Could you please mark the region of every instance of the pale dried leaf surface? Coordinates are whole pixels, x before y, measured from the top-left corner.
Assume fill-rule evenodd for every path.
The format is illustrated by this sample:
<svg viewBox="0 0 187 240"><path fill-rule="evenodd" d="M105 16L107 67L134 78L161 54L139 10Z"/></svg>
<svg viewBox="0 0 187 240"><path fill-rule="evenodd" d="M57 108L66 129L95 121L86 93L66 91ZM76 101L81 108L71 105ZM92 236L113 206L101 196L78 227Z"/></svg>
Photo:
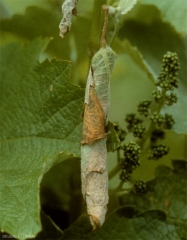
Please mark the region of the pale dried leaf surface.
<svg viewBox="0 0 187 240"><path fill-rule="evenodd" d="M114 66L117 56L113 50L108 46L106 48L102 48L97 52L92 60L92 65L94 84L95 90L98 96L98 98L104 111L106 118L106 125L108 122L108 115L110 103L110 80L111 76Z"/></svg>
<svg viewBox="0 0 187 240"><path fill-rule="evenodd" d="M62 11L63 17L61 21L59 26L60 30L60 35L63 39L64 37L64 35L68 32L69 32L71 28L72 14L75 15L76 15L76 7L78 0L65 0L62 6Z"/></svg>
<svg viewBox="0 0 187 240"><path fill-rule="evenodd" d="M137 0L119 0L119 2L117 6L118 7L115 7L109 6L109 13L112 14L117 13L117 15L124 15L132 9L137 2Z"/></svg>
<svg viewBox="0 0 187 240"><path fill-rule="evenodd" d="M108 197L108 176L107 163L107 159L106 138L98 140L91 145L85 145L81 147L81 153L82 159L81 163L82 175L82 192L86 202L87 206L88 215L90 216L91 223L94 228L100 227L104 222L107 209Z"/></svg>

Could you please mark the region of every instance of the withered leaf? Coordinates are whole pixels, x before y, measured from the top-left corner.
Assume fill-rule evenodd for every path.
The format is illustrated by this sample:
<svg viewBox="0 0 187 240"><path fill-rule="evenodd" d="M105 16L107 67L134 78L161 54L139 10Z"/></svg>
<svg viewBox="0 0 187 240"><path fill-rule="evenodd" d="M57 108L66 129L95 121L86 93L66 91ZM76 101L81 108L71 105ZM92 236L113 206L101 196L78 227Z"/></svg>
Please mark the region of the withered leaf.
<svg viewBox="0 0 187 240"><path fill-rule="evenodd" d="M105 116L104 112L96 93L93 86L90 86L89 93L89 104L85 103L84 115L83 126L83 137L81 143L82 144L91 144L97 140L100 139L105 138L107 134L105 132L105 122L106 124Z"/></svg>
<svg viewBox="0 0 187 240"><path fill-rule="evenodd" d="M63 39L66 33L70 31L71 27L72 14L75 15L76 15L77 11L76 12L76 7L78 0L65 0L62 6L62 9L63 17L61 21L59 26L60 30L60 35Z"/></svg>

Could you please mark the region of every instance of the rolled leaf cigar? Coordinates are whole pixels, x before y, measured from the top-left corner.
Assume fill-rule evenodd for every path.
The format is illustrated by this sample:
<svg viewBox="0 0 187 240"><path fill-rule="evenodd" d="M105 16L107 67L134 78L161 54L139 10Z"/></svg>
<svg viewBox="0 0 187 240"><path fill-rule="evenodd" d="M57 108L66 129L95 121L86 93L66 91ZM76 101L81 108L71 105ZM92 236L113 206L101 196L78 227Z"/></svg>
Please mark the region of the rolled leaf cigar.
<svg viewBox="0 0 187 240"><path fill-rule="evenodd" d="M81 167L82 189L83 196L87 206L87 210L93 229L100 227L104 222L107 209L108 199L108 180L107 157L107 152L106 141L107 133L104 131L108 121L108 114L110 103L110 80L116 59L116 54L111 48L106 45L105 47L101 47L97 53L93 56L87 81L85 97L85 102L83 126L83 134L81 144Z"/></svg>

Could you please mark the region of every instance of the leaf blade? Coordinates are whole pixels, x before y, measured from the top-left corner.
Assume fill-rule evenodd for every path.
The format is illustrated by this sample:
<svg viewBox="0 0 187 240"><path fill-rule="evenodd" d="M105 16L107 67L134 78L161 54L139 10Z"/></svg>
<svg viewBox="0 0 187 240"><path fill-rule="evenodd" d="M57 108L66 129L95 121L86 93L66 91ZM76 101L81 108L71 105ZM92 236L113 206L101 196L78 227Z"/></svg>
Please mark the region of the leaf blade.
<svg viewBox="0 0 187 240"><path fill-rule="evenodd" d="M84 91L77 86L73 85L69 82L70 74L70 62L46 61L40 64L37 62L40 52L47 44L49 40L39 38L23 46L18 44L8 45L4 47L2 52L3 57L1 63L2 86L1 117L0 119L1 123L0 131L1 135L1 162L2 166L1 171L2 213L0 219L1 229L13 235L19 235L23 238L27 235L34 235L41 230L40 216L39 185L44 174L52 166L57 163L74 156L79 156L79 141L81 134L82 120L81 115Z"/></svg>

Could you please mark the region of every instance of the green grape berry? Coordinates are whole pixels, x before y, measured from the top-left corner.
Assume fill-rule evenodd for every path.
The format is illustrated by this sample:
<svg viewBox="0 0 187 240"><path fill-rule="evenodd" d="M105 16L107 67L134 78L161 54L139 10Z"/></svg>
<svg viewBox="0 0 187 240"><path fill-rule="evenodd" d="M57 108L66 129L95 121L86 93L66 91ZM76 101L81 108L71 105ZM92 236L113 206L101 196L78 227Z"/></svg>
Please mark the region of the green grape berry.
<svg viewBox="0 0 187 240"><path fill-rule="evenodd" d="M157 86L159 86L167 91L170 91L168 90L173 91L174 89L174 88L168 80L164 80L164 81L157 83Z"/></svg>
<svg viewBox="0 0 187 240"><path fill-rule="evenodd" d="M175 124L175 120L173 119L172 115L169 114L165 114L165 118L164 127L166 129L172 129L173 125Z"/></svg>
<svg viewBox="0 0 187 240"><path fill-rule="evenodd" d="M127 127L127 128L129 131L130 133L133 129L134 125L138 124L143 122L143 120L142 120L138 118L137 118L135 114L127 114L125 120L128 124Z"/></svg>
<svg viewBox="0 0 187 240"><path fill-rule="evenodd" d="M132 167L130 163L131 162L126 161L125 157L124 159L121 159L121 161L120 165L122 170L127 170L125 171L131 174L132 172Z"/></svg>
<svg viewBox="0 0 187 240"><path fill-rule="evenodd" d="M144 115L146 118L148 116L150 111L149 110L149 109L151 102L150 100L143 100L145 101L140 101L138 105L138 113L139 111L140 115Z"/></svg>
<svg viewBox="0 0 187 240"><path fill-rule="evenodd" d="M169 151L169 147L164 144L160 144L156 145L153 145L151 151L152 152L148 155L148 159L151 160L157 160L161 158L165 155L167 155Z"/></svg>
<svg viewBox="0 0 187 240"><path fill-rule="evenodd" d="M139 166L140 166L139 158L140 156L141 151L139 146L134 142L130 142L130 143L124 145L124 161L128 162L127 163L128 168L134 169L138 167Z"/></svg>
<svg viewBox="0 0 187 240"><path fill-rule="evenodd" d="M164 55L162 62L161 71L161 72L158 78L159 82L158 80L157 86L161 86L160 87L165 89L166 91L171 90L171 91L178 87L179 83L179 80L177 79L178 71L180 68L180 64L178 60L178 57L176 53L168 52Z"/></svg>
<svg viewBox="0 0 187 240"><path fill-rule="evenodd" d="M175 77L172 77L170 80L171 85L176 88L178 88L179 84L179 80Z"/></svg>
<svg viewBox="0 0 187 240"><path fill-rule="evenodd" d="M136 144L138 143L132 142L129 143L124 145L124 156L127 157L132 157L130 156L135 157L133 156L139 157L139 156L141 152L140 147Z"/></svg>
<svg viewBox="0 0 187 240"><path fill-rule="evenodd" d="M150 121L151 119L152 123L158 124L156 125L160 126L164 123L165 119L163 115L161 114L159 114L155 112L156 113L153 113L150 117Z"/></svg>
<svg viewBox="0 0 187 240"><path fill-rule="evenodd" d="M123 159L122 159L120 164L121 168L121 169L126 171L126 173L131 174L132 174L133 170L134 170L138 167L140 166L140 162L139 159L133 159L133 162L131 159L129 162L129 160L125 158Z"/></svg>
<svg viewBox="0 0 187 240"><path fill-rule="evenodd" d="M177 102L178 98L176 94L172 93L171 94L166 96L165 98L165 102L168 106L172 105Z"/></svg>
<svg viewBox="0 0 187 240"><path fill-rule="evenodd" d="M152 93L153 97L156 102L160 100L159 99L163 98L162 97L162 93L158 90L153 90Z"/></svg>
<svg viewBox="0 0 187 240"><path fill-rule="evenodd" d="M123 168L123 170L127 168L127 161L126 163L125 159L121 159L121 163L120 164L122 170Z"/></svg>
<svg viewBox="0 0 187 240"><path fill-rule="evenodd" d="M150 137L151 142L155 143L158 139L164 139L165 135L164 131L159 129L157 129L153 131L151 135L151 139Z"/></svg>
<svg viewBox="0 0 187 240"><path fill-rule="evenodd" d="M134 187L135 193L139 194L143 194L146 193L146 188L147 190L146 183L146 182L142 180L137 180L134 185Z"/></svg>
<svg viewBox="0 0 187 240"><path fill-rule="evenodd" d="M146 129L145 126L144 126L141 124L138 124L134 125L133 129L133 133L134 137L137 137L142 138L144 134Z"/></svg>
<svg viewBox="0 0 187 240"><path fill-rule="evenodd" d="M130 181L130 175L125 172L126 171L121 171L120 175L119 176L120 180L126 182Z"/></svg>

